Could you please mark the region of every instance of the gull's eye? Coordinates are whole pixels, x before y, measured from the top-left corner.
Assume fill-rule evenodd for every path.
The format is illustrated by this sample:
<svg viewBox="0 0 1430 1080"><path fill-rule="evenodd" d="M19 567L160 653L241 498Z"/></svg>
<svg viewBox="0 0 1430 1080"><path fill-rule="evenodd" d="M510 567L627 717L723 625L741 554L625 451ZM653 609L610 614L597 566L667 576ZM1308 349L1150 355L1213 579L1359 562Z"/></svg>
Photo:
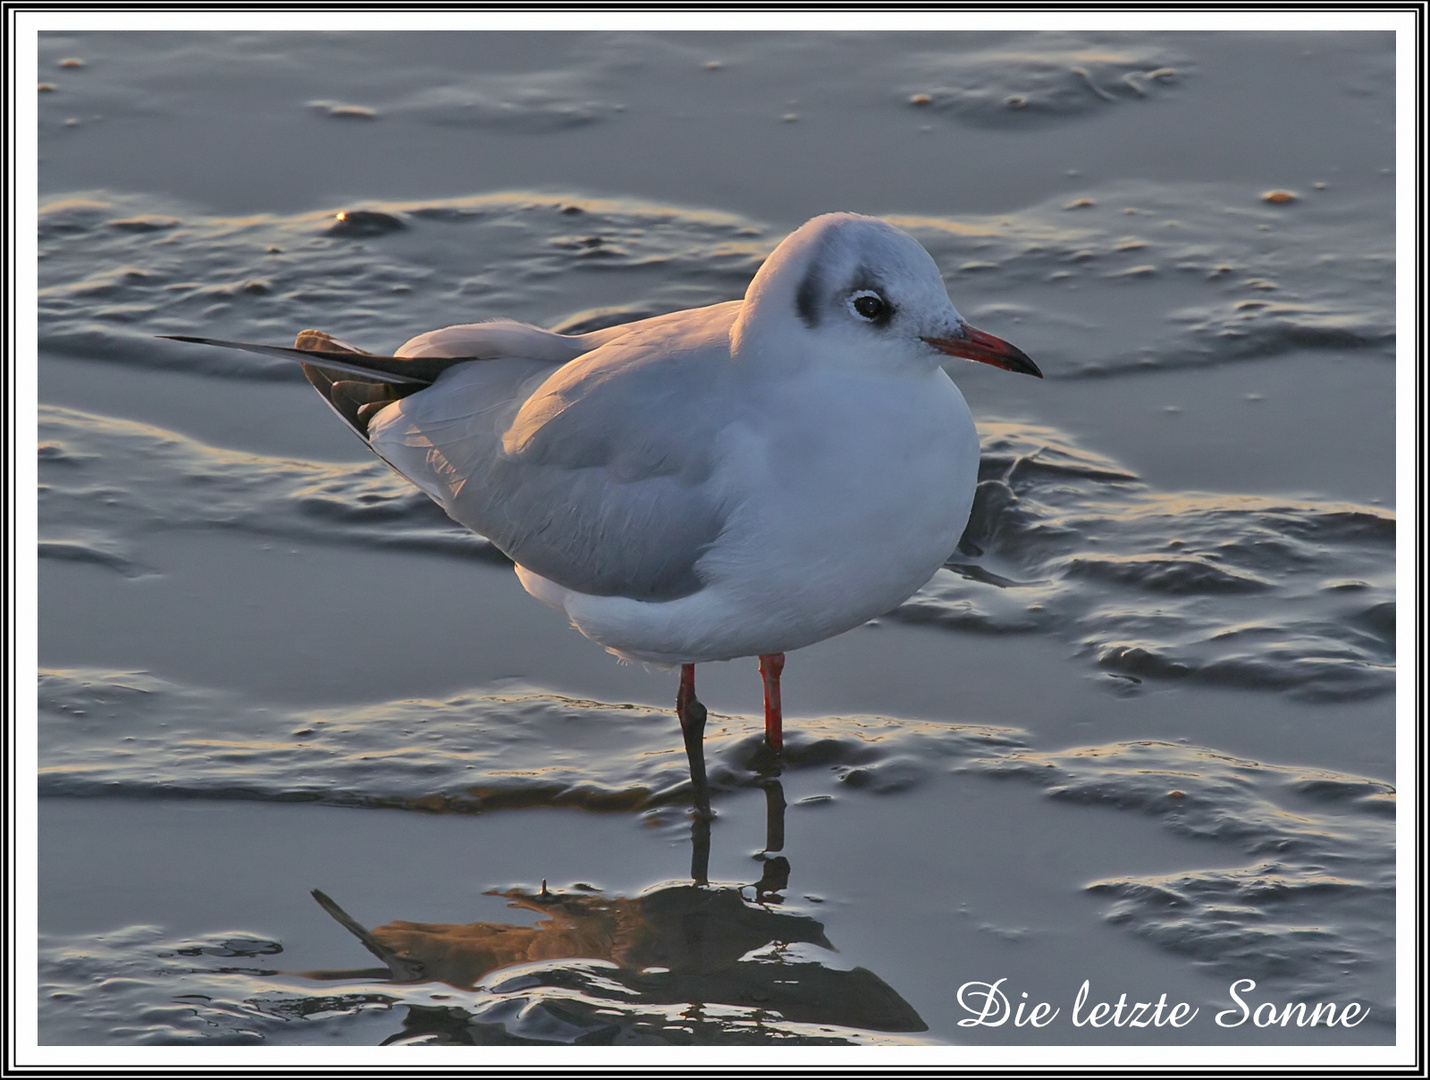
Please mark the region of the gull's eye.
<svg viewBox="0 0 1430 1080"><path fill-rule="evenodd" d="M886 322L893 312L890 306L877 292L870 290L860 290L852 295L849 302L852 311L861 318L869 322L876 323Z"/></svg>

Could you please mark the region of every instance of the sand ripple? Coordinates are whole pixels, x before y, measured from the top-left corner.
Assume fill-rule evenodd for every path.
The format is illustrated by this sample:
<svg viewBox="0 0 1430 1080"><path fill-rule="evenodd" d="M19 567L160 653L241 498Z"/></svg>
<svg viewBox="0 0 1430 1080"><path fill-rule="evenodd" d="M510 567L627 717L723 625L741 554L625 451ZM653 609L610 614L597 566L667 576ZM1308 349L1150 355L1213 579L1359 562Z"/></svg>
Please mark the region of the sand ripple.
<svg viewBox="0 0 1430 1080"><path fill-rule="evenodd" d="M959 552L926 588L891 615L892 619L978 633L1048 633L1066 637L1097 666L1134 687L1138 680L1187 680L1256 689L1283 690L1317 701L1388 694L1395 686L1394 514L1382 509L1326 500L1151 491L1114 462L1082 450L1055 430L1027 425L983 423L983 465L973 515Z"/></svg>
<svg viewBox="0 0 1430 1080"><path fill-rule="evenodd" d="M1098 39L1064 34L1040 34L969 51L926 53L913 59L912 67L922 75L910 99L916 105L980 127L1018 129L1072 118L1113 105L1154 97L1174 89L1187 75L1188 61L1142 39L1107 35Z"/></svg>
<svg viewBox="0 0 1430 1080"><path fill-rule="evenodd" d="M1135 934L1233 977L1290 981L1308 1000L1331 993L1350 970L1362 975L1389 956L1394 905L1394 790L1385 782L1237 758L1199 747L1157 742L1130 742L1047 753L1013 753L985 766L995 773L1032 780L1057 799L1149 815L1174 834L1217 842L1219 859L1208 868L1096 881L1087 887L1113 899L1105 917ZM1393 1000L1383 996L1377 1008L1383 1021L1393 1012Z"/></svg>
<svg viewBox="0 0 1430 1080"><path fill-rule="evenodd" d="M1145 740L1036 752L1015 729L854 716L802 720L788 733L783 772L816 792L805 800L884 798L947 779L949 772L1031 781L1055 799L1151 818L1175 835L1208 842L1206 867L1090 882L1087 887L1110 898L1106 918L1157 945L1238 976L1291 983L1304 992L1333 987L1346 970L1372 968L1386 955L1393 897L1393 789L1384 782L1341 773L1236 758L1205 747ZM460 814L544 805L645 813L660 821L682 813L690 795L676 720L665 712L638 705L576 700L534 690L466 694L443 701L395 701L360 707L284 711L137 673L67 670L44 672L41 684L41 795L249 799ZM712 715L706 749L715 796L764 785L769 774L757 718ZM1386 999L1377 1009L1383 1019L1393 1005Z"/></svg>
<svg viewBox="0 0 1430 1080"><path fill-rule="evenodd" d="M1149 491L1116 463L1082 450L1055 429L985 422L982 479L962 549L932 582L889 617L903 621L977 633L1046 633L1066 638L1096 666L1132 687L1140 680L1179 680L1283 691L1318 700L1373 696L1394 688L1395 606L1393 591L1394 514L1377 508L1320 500ZM436 506L381 463L321 464L222 450L152 426L54 407L41 408L42 557L91 562L131 576L154 571L144 565L144 537L166 530L201 527L507 561L489 542L452 523Z"/></svg>
<svg viewBox="0 0 1430 1080"><path fill-rule="evenodd" d="M584 328L738 297L779 234L762 223L732 215L630 202L512 192L460 199L374 204L306 214L220 218L138 196L90 191L50 201L40 211L40 342L48 351L114 362L237 378L298 378L283 361L184 348L152 339L159 332L289 342L298 329L315 325L374 351L391 350L419 330L503 315L564 328ZM1020 303L984 302L966 311L977 320L1021 323L1018 339L1053 378L1214 364L1322 348L1392 358L1394 256L1388 240L1365 231L1367 208L1324 191L1283 205L1226 185L1121 183L997 216L893 217L931 250L958 295L1019 295ZM1115 329L1090 318L1078 286L1113 290L1096 309L1116 316ZM587 296L592 309L572 311L570 295Z"/></svg>
<svg viewBox="0 0 1430 1080"><path fill-rule="evenodd" d="M377 459L359 464L321 464L218 449L153 426L44 405L40 410L41 512L46 528L40 556L98 563L132 575L143 572L144 537L167 530L206 527L267 536L303 537L457 555L504 563L508 560L486 540L455 524L429 499Z"/></svg>

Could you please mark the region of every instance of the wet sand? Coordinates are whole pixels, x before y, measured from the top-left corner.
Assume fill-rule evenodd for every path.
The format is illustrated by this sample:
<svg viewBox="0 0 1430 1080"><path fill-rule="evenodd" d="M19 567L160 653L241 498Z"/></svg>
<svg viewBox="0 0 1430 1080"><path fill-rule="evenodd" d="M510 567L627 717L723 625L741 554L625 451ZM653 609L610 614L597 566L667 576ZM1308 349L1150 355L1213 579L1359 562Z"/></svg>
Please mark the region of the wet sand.
<svg viewBox="0 0 1430 1080"><path fill-rule="evenodd" d="M40 120L40 1039L45 1045L213 1045L1147 1045L1290 1044L1286 1058L1394 1042L1395 440L1393 44L1389 34L98 34L42 36ZM373 458L284 363L153 341L161 333L285 342L310 325L380 352L427 328L502 315L562 328L734 299L774 243L809 216L838 208L887 216L929 247L961 312L1033 355L1048 376L1041 384L971 365L957 376L984 439L979 499L964 543L924 591L864 628L790 655L785 684L789 752L777 771L761 754L754 661L702 666L716 822L707 840L691 825L671 673L617 663L524 593L499 551L461 529ZM1354 1027L1217 1025L1236 979L1256 980L1248 1002L1355 1002L1370 1011ZM1074 998L1085 979L1092 1000L1188 1002L1185 1027L1075 1024ZM1047 1025L969 1024L979 984L998 981L1011 999L1059 1008ZM316 887L348 913L380 954L311 898Z"/></svg>

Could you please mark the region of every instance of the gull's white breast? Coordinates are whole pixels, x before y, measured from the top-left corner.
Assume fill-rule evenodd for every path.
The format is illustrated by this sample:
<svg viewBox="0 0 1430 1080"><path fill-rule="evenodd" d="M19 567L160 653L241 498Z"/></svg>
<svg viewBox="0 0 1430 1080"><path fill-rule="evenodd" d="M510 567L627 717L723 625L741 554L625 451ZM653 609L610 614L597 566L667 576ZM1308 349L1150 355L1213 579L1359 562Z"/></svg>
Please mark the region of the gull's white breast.
<svg viewBox="0 0 1430 1080"><path fill-rule="evenodd" d="M705 588L677 600L653 602L576 593L518 567L524 585L534 596L561 609L584 634L623 657L667 663L690 663L793 650L845 631L897 606L925 583L954 550L967 522L976 483L979 447L974 421L959 390L940 369L918 376L851 378L828 374L761 381L758 394L720 434L709 492L729 508L725 528L696 565Z"/></svg>

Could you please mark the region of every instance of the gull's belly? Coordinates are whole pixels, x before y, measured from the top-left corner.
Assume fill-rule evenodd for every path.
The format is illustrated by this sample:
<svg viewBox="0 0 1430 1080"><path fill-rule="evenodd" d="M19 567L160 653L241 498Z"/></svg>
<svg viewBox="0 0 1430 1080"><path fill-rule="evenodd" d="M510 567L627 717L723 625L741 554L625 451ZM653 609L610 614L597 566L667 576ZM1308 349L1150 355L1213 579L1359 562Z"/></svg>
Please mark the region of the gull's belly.
<svg viewBox="0 0 1430 1080"><path fill-rule="evenodd" d="M921 587L953 552L967 522L977 477L978 449L976 429L961 395L945 376L925 395L859 402L857 409L837 418L827 437L801 440L797 431L764 446L764 461L751 461L760 448L730 458L761 474L762 482L746 485L751 494L734 512L722 540L698 566L713 588L728 593L736 606L778 623L785 641L779 652L843 632L898 605Z"/></svg>
<svg viewBox="0 0 1430 1080"><path fill-rule="evenodd" d="M841 395L836 404L816 412L820 422L730 429L721 448L722 471L710 481L730 503L727 526L696 567L706 586L694 594L667 602L645 602L617 596L592 596L567 590L518 566L523 585L538 598L565 611L578 630L620 656L663 663L700 662L793 650L839 634L895 607L922 586L955 549L967 521L977 477L978 440L972 417L953 383L939 372L939 380L917 393Z"/></svg>

